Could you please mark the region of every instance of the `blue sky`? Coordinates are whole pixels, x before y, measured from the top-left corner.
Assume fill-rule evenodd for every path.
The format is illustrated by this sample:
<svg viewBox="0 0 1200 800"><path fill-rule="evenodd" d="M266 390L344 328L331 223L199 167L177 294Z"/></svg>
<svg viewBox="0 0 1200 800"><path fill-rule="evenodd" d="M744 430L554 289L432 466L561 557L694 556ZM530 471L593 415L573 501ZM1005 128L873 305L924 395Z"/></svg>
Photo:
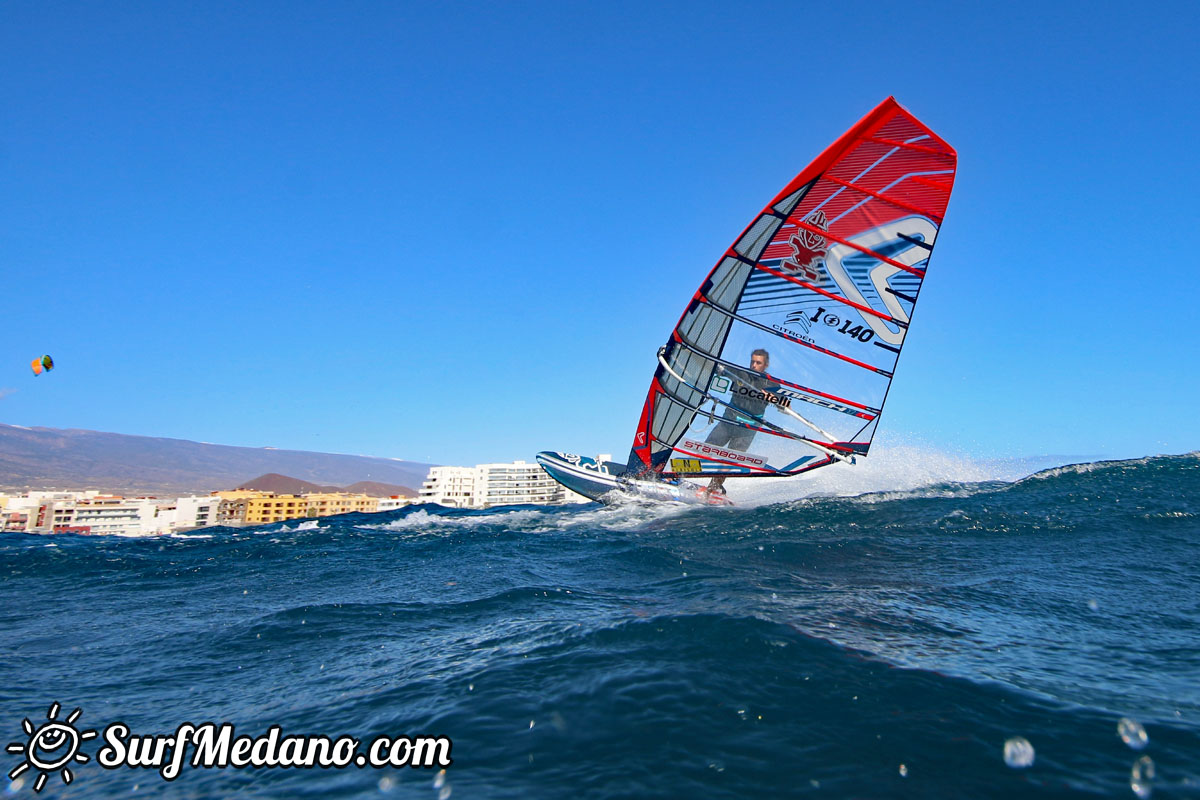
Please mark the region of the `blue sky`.
<svg viewBox="0 0 1200 800"><path fill-rule="evenodd" d="M786 3L6 3L0 21L0 254L7 300L0 323L0 422L460 463L529 458L540 449L626 454L660 346L706 271L761 207L832 140L890 93L957 148L957 183L880 426L938 447L990 457L1064 452L1129 456L1200 448L1198 357L1190 334L1200 289L1195 257L1200 15L1194 3L816 4ZM53 374L33 378L28 361L47 352L60 364Z"/></svg>

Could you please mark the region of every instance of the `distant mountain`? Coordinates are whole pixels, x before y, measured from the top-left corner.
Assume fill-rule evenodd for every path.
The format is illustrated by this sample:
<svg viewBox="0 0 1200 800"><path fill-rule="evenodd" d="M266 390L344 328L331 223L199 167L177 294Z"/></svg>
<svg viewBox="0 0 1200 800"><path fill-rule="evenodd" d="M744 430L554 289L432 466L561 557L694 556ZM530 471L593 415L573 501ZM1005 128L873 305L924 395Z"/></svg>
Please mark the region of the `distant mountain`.
<svg viewBox="0 0 1200 800"><path fill-rule="evenodd" d="M365 494L372 497L389 497L395 495L414 497L418 494L416 490L403 486L370 481L362 481L343 487L321 485L275 473L270 473L241 484L236 488L251 489L279 494L300 494L326 492L343 492L355 494Z"/></svg>
<svg viewBox="0 0 1200 800"><path fill-rule="evenodd" d="M364 494L373 497L390 497L396 495L406 497L415 497L419 494L417 490L409 487L371 481L361 481L345 487L340 491Z"/></svg>
<svg viewBox="0 0 1200 800"><path fill-rule="evenodd" d="M237 447L180 440L78 430L21 427L0 423L0 490L59 489L95 489L126 494L175 495L211 492L241 485L248 475L278 474L321 486L348 486L365 481L401 487L420 486L432 465L395 459L264 448Z"/></svg>
<svg viewBox="0 0 1200 800"><path fill-rule="evenodd" d="M321 485L275 473L269 473L237 485L237 489L248 489L283 494L299 494L342 491L338 487Z"/></svg>

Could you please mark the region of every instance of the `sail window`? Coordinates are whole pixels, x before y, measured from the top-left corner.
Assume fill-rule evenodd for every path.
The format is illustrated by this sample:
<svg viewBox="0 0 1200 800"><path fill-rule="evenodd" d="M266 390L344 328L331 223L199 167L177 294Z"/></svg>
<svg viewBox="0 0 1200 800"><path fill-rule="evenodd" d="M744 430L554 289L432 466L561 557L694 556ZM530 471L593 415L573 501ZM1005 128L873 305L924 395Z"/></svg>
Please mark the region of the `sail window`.
<svg viewBox="0 0 1200 800"><path fill-rule="evenodd" d="M757 260L771 239L782 224L782 219L770 214L761 215L734 246L736 253L750 260Z"/></svg>

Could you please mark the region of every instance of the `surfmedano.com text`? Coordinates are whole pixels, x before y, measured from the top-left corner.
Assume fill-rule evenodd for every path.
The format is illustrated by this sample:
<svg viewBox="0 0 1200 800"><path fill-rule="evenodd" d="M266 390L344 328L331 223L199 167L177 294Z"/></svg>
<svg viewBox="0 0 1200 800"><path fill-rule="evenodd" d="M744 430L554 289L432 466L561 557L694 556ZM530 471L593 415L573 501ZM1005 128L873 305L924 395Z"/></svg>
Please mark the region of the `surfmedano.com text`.
<svg viewBox="0 0 1200 800"><path fill-rule="evenodd" d="M229 723L180 724L174 734L145 736L132 734L126 725L117 721L106 727L103 733L104 746L97 753L98 764L107 769L126 767L156 768L164 780L171 781L177 778L191 748L190 766L209 768L342 768L351 766L379 768L402 767L444 768L451 765L451 740L447 737L375 736L364 750L359 750L360 740L350 736L294 735L283 736L280 725L271 726L265 735L254 737L236 735L234 725Z"/></svg>

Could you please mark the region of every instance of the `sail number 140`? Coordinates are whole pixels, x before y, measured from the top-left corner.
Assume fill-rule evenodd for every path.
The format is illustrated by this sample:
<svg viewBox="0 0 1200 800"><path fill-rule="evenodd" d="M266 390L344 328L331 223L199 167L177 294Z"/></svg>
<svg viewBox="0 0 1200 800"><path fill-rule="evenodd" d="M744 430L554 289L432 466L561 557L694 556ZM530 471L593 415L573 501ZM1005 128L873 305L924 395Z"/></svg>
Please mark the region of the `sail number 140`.
<svg viewBox="0 0 1200 800"><path fill-rule="evenodd" d="M851 327L852 320L842 320L835 314L822 315L825 309L821 307L809 318L811 322L821 321L829 327L837 328L837 332L853 337L864 343L868 342L874 337L874 331L869 327L858 325Z"/></svg>

